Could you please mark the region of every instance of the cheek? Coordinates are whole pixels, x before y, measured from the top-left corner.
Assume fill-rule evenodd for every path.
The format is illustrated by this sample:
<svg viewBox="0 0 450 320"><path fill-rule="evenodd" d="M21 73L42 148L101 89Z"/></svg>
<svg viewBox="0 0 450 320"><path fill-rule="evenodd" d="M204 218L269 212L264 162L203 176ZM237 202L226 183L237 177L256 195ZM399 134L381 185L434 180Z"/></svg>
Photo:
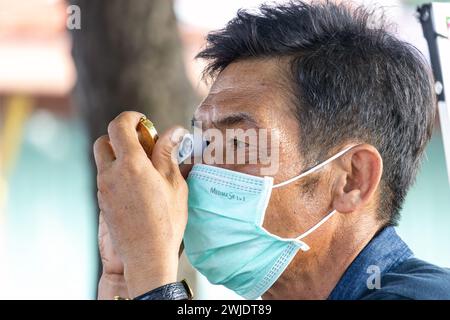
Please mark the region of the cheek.
<svg viewBox="0 0 450 320"><path fill-rule="evenodd" d="M292 186L290 187L286 186L285 188L278 189L274 189L265 215L263 226L265 229L274 234L281 237L286 238L296 237L306 230L311 224L311 217L314 216L309 205L305 205L305 201L298 194L297 188Z"/></svg>

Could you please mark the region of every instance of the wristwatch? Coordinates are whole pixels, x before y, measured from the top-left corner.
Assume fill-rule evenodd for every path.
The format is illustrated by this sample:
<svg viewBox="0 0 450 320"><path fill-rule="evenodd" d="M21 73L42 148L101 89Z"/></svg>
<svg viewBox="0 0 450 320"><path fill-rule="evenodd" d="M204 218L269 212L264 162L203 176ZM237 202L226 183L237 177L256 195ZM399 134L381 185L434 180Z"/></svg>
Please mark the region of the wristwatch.
<svg viewBox="0 0 450 320"><path fill-rule="evenodd" d="M193 293L191 289L185 279L180 282L176 282L161 286L150 291L133 299L135 300L192 300L193 296ZM113 298L116 300L125 300L125 299L117 296Z"/></svg>
<svg viewBox="0 0 450 320"><path fill-rule="evenodd" d="M193 296L192 291L184 278L181 282L176 282L161 286L135 298L134 300L191 300Z"/></svg>

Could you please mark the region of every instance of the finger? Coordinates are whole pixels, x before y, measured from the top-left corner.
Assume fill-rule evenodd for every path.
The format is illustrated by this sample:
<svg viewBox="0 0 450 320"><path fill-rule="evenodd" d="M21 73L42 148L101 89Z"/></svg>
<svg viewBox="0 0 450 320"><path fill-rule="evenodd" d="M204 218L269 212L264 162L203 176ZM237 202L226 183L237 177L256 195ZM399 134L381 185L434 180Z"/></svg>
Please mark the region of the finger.
<svg viewBox="0 0 450 320"><path fill-rule="evenodd" d="M99 224L98 235L99 245L102 244L103 246L104 242L102 242L106 239L110 240L109 239L109 231L108 227L104 218L104 215L102 211L100 211L99 216Z"/></svg>
<svg viewBox="0 0 450 320"><path fill-rule="evenodd" d="M99 224L98 237L99 239L104 237L107 233L108 232L107 227L104 220L102 211L100 211L99 216Z"/></svg>
<svg viewBox="0 0 450 320"><path fill-rule="evenodd" d="M139 142L136 129L139 121L144 115L140 113L131 111L123 112L112 121L110 123L108 127L108 132L113 150L117 158L122 158L126 156L134 157L138 154L146 155L143 149Z"/></svg>
<svg viewBox="0 0 450 320"><path fill-rule="evenodd" d="M113 245L108 226L103 216L103 212L100 210L99 221L99 231L98 236L100 256L101 256L103 267L105 272L109 274L121 274L123 271L123 267L120 258L116 252Z"/></svg>
<svg viewBox="0 0 450 320"><path fill-rule="evenodd" d="M178 151L178 147L180 142L183 137L188 131L181 127L173 127L164 133L158 140L155 145L152 155L151 159L154 167L163 175L171 179L181 177L180 169L179 169L178 165L176 152Z"/></svg>
<svg viewBox="0 0 450 320"><path fill-rule="evenodd" d="M112 148L110 144L109 137L105 135L97 139L94 144L93 148L95 161L97 168L99 172L106 168L115 160L115 156Z"/></svg>

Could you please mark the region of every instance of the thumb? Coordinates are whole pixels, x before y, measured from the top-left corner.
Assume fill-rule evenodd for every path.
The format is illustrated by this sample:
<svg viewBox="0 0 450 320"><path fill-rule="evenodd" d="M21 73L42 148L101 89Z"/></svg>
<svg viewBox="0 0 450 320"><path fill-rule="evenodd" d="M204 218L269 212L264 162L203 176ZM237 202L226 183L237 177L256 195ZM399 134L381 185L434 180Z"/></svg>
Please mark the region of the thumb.
<svg viewBox="0 0 450 320"><path fill-rule="evenodd" d="M182 127L176 126L178 127L173 127L160 136L157 141L155 145L151 156L151 160L153 165L161 174L165 176L170 180L177 178L182 177L179 168L177 160L177 153L179 145L183 137L188 131Z"/></svg>

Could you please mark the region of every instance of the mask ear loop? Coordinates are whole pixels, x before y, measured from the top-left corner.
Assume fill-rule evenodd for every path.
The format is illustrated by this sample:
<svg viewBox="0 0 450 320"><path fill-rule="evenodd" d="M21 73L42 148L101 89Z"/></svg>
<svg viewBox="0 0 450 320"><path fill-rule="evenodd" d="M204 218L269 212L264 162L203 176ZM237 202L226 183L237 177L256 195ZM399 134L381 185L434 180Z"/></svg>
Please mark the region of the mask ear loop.
<svg viewBox="0 0 450 320"><path fill-rule="evenodd" d="M355 145L346 148L336 154L318 165L297 176L280 183L273 185L273 188L276 188L284 186L301 178L311 173L320 169L331 162L339 157L344 154L355 146ZM334 209L315 225L305 232L298 237L294 238L297 242L301 244L301 251L308 251L310 248L306 243L300 240L306 237L317 229L336 213L337 211Z"/></svg>
<svg viewBox="0 0 450 320"><path fill-rule="evenodd" d="M344 149L328 159L316 166L310 169L299 175L289 179L283 182L273 185L273 188L276 188L284 186L301 178L311 173L320 169L339 157L344 154L355 146L356 145L354 145Z"/></svg>
<svg viewBox="0 0 450 320"><path fill-rule="evenodd" d="M332 211L328 214L314 226L299 236L295 238L295 241L299 242L302 246L301 247L302 250L305 251L309 250L311 248L304 242L300 240L306 237L317 229L323 224L337 212L335 209Z"/></svg>

